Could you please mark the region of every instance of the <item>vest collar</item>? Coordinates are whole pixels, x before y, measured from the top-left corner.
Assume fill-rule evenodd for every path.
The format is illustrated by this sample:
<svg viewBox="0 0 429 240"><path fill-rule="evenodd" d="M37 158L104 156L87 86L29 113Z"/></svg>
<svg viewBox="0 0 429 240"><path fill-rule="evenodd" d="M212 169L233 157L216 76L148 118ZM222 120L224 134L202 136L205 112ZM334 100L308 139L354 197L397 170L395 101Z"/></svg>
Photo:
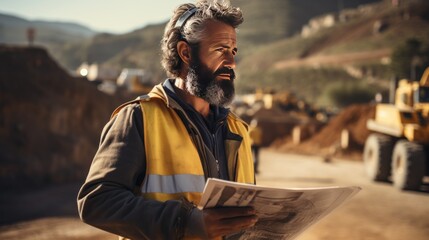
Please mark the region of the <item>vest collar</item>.
<svg viewBox="0 0 429 240"><path fill-rule="evenodd" d="M169 108L171 103L169 96L168 98L168 94L165 91L163 87L164 84L169 83L169 82L168 78L163 84L159 84L155 85L151 91L148 94L150 98L156 98L164 101Z"/></svg>

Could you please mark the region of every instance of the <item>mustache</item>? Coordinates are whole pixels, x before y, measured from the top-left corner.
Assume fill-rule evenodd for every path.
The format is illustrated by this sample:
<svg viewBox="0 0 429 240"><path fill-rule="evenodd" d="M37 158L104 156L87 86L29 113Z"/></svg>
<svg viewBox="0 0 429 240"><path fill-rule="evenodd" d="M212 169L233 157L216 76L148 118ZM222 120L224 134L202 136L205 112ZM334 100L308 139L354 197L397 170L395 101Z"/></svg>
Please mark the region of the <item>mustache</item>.
<svg viewBox="0 0 429 240"><path fill-rule="evenodd" d="M235 71L231 68L225 67L223 67L219 69L214 72L215 77L216 76L222 74L228 74L230 75L230 79L233 80L235 79Z"/></svg>

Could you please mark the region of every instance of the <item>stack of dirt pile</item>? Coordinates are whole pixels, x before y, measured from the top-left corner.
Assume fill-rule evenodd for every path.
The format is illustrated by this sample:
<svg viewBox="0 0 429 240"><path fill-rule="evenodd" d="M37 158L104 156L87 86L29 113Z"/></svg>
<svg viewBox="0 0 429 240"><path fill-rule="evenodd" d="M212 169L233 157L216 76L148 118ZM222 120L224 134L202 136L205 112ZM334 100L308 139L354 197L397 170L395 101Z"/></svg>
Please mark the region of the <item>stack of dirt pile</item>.
<svg viewBox="0 0 429 240"><path fill-rule="evenodd" d="M276 144L276 147L282 150L302 153L313 154L324 156L331 155L344 156L353 159L359 159L366 139L370 132L368 130L366 126L367 119L374 117L375 111L374 105L366 104L360 104L358 105L353 105L346 108L336 116L324 127L315 135L301 144L297 145L293 144L290 140L283 143L282 145ZM347 130L349 137L349 143L347 149L341 149L340 143L341 139L341 133Z"/></svg>
<svg viewBox="0 0 429 240"><path fill-rule="evenodd" d="M0 183L9 187L49 183L58 183L83 179L87 172L89 165L96 150L102 128L109 118L111 113L119 103L133 96L114 97L109 96L97 90L96 86L82 78L73 78L53 61L44 49L4 46L0 46L0 170Z"/></svg>
<svg viewBox="0 0 429 240"><path fill-rule="evenodd" d="M318 121L304 113L299 111L286 111L276 108L271 109L260 109L253 115L252 119L257 119L259 127L263 130L262 139L262 145L267 146L278 140L278 139L282 137L291 135L294 127L300 125L310 125L314 126L322 124L318 122Z"/></svg>

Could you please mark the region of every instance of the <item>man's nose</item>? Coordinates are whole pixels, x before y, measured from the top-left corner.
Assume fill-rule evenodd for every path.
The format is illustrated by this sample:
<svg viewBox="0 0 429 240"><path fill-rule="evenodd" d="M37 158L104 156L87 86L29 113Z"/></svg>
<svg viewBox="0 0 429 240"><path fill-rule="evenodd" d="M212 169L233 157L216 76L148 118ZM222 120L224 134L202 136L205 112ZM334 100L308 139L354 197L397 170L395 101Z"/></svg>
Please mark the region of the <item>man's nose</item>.
<svg viewBox="0 0 429 240"><path fill-rule="evenodd" d="M229 68L234 69L235 69L236 65L235 58L234 54L230 53L225 57L225 60L224 65Z"/></svg>

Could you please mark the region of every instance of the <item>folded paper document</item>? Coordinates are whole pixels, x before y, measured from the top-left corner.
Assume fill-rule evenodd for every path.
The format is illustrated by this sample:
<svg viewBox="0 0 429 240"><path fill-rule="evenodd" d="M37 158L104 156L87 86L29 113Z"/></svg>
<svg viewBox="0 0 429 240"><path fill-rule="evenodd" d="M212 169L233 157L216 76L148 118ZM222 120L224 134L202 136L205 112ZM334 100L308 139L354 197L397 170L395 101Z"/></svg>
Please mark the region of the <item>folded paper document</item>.
<svg viewBox="0 0 429 240"><path fill-rule="evenodd" d="M361 188L356 186L342 187L300 188L281 188L267 187L233 182L210 178L206 184L202 198L198 206L200 209L216 207L241 206L253 206L257 213L259 219L255 226L245 231L238 239L285 239L290 240L295 238L309 227L337 208L361 190Z"/></svg>

